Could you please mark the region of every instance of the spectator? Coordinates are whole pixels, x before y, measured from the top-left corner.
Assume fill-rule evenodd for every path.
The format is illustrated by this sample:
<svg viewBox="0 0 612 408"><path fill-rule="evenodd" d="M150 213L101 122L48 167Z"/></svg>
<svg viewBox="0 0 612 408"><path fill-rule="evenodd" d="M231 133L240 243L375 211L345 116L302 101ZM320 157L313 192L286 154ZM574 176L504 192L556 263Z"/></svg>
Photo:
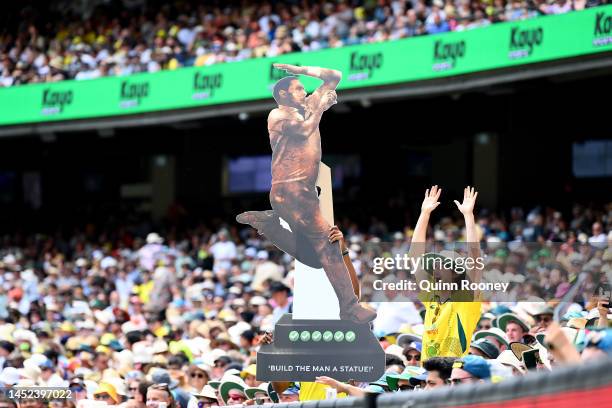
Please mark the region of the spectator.
<svg viewBox="0 0 612 408"><path fill-rule="evenodd" d="M154 384L150 385L147 391L146 408L162 408L160 403L164 403L166 408L177 408L175 401L167 383L162 383L158 384Z"/></svg>
<svg viewBox="0 0 612 408"><path fill-rule="evenodd" d="M592 224L592 235L588 240L590 244L600 247L604 247L607 242L607 235L604 233L602 225L599 221Z"/></svg>
<svg viewBox="0 0 612 408"><path fill-rule="evenodd" d="M112 384L108 383L100 383L97 389L93 394L95 400L100 401L104 401L108 405L118 405L122 402L115 388Z"/></svg>
<svg viewBox="0 0 612 408"><path fill-rule="evenodd" d="M469 355L454 362L450 379L451 385L465 384L483 382L491 377L491 370L485 359L479 356Z"/></svg>
<svg viewBox="0 0 612 408"><path fill-rule="evenodd" d="M271 285L270 289L272 300L274 301L275 305L273 312L273 320L275 324L285 313L289 313L292 307L292 303L289 298L290 290L287 286L280 282L275 282Z"/></svg>
<svg viewBox="0 0 612 408"><path fill-rule="evenodd" d="M456 358L450 357L433 357L423 363L423 367L427 372L426 389L432 389L442 387L450 384L450 379L453 368L453 364Z"/></svg>
<svg viewBox="0 0 612 408"><path fill-rule="evenodd" d="M210 247L210 251L214 258L214 262L213 271L217 272L222 269L226 270L226 271L230 269L232 260L236 259L236 247L233 242L228 240L228 235L227 231L223 230L218 233L218 241Z"/></svg>
<svg viewBox="0 0 612 408"><path fill-rule="evenodd" d="M499 355L500 351L492 342L485 338L474 341L470 345L470 349L469 354L479 356L485 359L496 359Z"/></svg>
<svg viewBox="0 0 612 408"><path fill-rule="evenodd" d="M523 336L530 330L527 324L517 316L509 313L501 315L498 319L498 326L501 330L505 332L509 343L514 342L523 342Z"/></svg>
<svg viewBox="0 0 612 408"><path fill-rule="evenodd" d="M189 386L192 388L193 392L199 391L203 389L210 379L210 373L211 367L206 364L202 362L198 364L192 364L189 369L188 374L188 378Z"/></svg>

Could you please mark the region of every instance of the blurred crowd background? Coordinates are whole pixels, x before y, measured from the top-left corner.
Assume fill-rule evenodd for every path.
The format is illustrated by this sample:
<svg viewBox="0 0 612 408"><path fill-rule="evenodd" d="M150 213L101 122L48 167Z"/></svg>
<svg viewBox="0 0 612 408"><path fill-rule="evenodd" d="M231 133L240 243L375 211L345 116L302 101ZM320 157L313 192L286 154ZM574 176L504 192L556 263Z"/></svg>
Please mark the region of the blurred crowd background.
<svg viewBox="0 0 612 408"><path fill-rule="evenodd" d="M261 57L272 57L293 52L304 52L349 45L395 40L415 36L471 29L499 22L521 20L543 15L564 13L609 3L605 0L419 0L258 1L254 0L200 2L191 0L160 1L156 0L104 0L83 2L59 1L51 3L31 0L3 6L0 29L0 86L74 79L80 80L194 66L201 66Z"/></svg>
<svg viewBox="0 0 612 408"><path fill-rule="evenodd" d="M401 120L411 112L410 138L383 139L367 145L336 138L336 152L351 150L375 158L366 164L380 172L349 176L343 202L339 193L336 208L355 207L340 213L337 222L362 285L362 300L379 313L371 328L386 353L386 373L374 383L342 383L328 377L314 383L267 384L255 380L257 349L271 340L275 322L292 308L294 261L253 230L237 224L229 214L242 206L214 200L221 156L260 150L244 141L263 131L255 119L253 127L236 127L223 116L217 123L185 128L193 139L183 139L177 129L137 127L98 143L83 137L5 148L6 163L24 173L37 168L45 180L45 211L37 218L15 216L20 201L3 213L17 221L0 227L0 267L0 389L22 389L34 386L69 387L76 398L64 401L22 400L18 408L85 408L119 404L128 408L204 408L209 406L320 399L333 387L339 397L398 391L413 391L468 383L497 382L532 371L549 371L565 364L604 358L612 353L609 274L612 267L612 206L598 177L574 189L558 182L569 174L571 143L564 134L576 128L576 143L589 134L605 135L605 123L589 112L590 121L579 119L598 105L574 104L573 109L585 109L584 115L571 115L563 121L543 122L540 117L556 117L566 99L557 96L566 90L558 84L556 94L543 87L514 100L457 98L456 105L445 105L441 98L389 110ZM212 64L453 31L607 4L607 0L435 0L245 1L139 0L55 1L25 0L4 4L0 22L0 86L73 79L79 80ZM388 156L390 145L431 143L430 151L449 150L470 162L471 145L431 142L437 136L456 140L486 128L497 129L497 123L508 122L504 150L483 150L512 167L505 178L492 175L491 180L506 180L502 205L524 204L545 197L554 203L531 208L476 209L479 240L489 256L485 278L515 283L514 288L533 301L483 302L478 327L465 358L437 357L421 362L424 307L420 302L380 302L371 289L373 258L408 252L416 219L410 194L385 200L376 189L395 190L400 179L406 191L422 181L404 178L403 162L422 163L410 156ZM152 223L114 192L127 183L150 181L147 154L176 154L176 149L184 151L178 186L199 199L189 208L174 201L163 221ZM466 238L461 214L441 208L430 224L428 245L436 250L451 249ZM356 118L387 118L389 105L366 107L336 121L338 132L350 121L364 133L368 126ZM205 128L208 133L240 135L230 149L220 137L221 148L197 132ZM558 134L553 148L531 142L546 132ZM587 276L575 296L554 312L580 276ZM451 160L443 173L477 174ZM0 395L0 408L15 408L15 402ZM125 211L104 206L114 195ZM529 177L543 189L525 197L536 185L521 183ZM583 90L594 84L577 82L574 86ZM433 156L438 163L445 162L449 155ZM570 88L567 101L581 94ZM28 224L53 228L30 230ZM583 162L596 161L595 155L583 157ZM584 202L570 206L575 196ZM435 173L423 170L412 177ZM108 190L99 187L108 177ZM363 195L350 195L365 186ZM135 146L118 144L130 139ZM262 201L249 194L245 200Z"/></svg>
<svg viewBox="0 0 612 408"><path fill-rule="evenodd" d="M109 228L102 225L88 225L55 234L13 234L2 237L0 252L0 381L3 386L26 387L34 385L72 387L78 399L51 403L63 408L82 400L134 407L161 407L160 401L173 408L308 399L301 383L279 388L255 380L256 351L281 315L292 310L293 260L273 247L254 230L227 221L180 230L146 223ZM416 390L465 382L500 381L514 375L522 375L530 369L549 370L562 363L538 336L546 332L553 319L553 307L565 295L582 270L597 274L608 271L612 265L612 204L602 207L575 205L571 214L565 214L543 206L527 211L516 207L500 214L481 209L477 217L482 243L563 242L562 250L538 254L527 262L545 278L538 287L550 302L484 302L479 328L471 344L471 357L462 359L436 358L421 367L420 356L424 309L420 303L369 303L379 311L372 329L387 354L387 372L377 383L348 385L329 378L321 378L321 386L335 388L339 396L378 392ZM562 312L563 333L587 360L612 353L612 335L606 330L610 305L579 293ZM383 220L367 226L346 222L340 226L358 275L369 276L376 245L387 241L398 254L409 248L412 230L410 225L402 231L389 231ZM430 230L431 244L442 246L463 239L463 225L456 216L442 214ZM502 273L514 273L513 252L495 254L495 267ZM538 349L538 366L527 367L521 353ZM41 401L32 402L31 408L46 406Z"/></svg>

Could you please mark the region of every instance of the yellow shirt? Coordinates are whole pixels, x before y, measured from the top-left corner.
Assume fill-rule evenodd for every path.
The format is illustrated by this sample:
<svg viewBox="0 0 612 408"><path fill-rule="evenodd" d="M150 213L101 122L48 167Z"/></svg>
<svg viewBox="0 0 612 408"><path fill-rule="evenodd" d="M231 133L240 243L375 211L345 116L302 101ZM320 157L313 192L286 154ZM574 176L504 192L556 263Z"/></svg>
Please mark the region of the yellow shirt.
<svg viewBox="0 0 612 408"><path fill-rule="evenodd" d="M313 382L300 382L299 400L301 401L326 400L326 389L330 386ZM347 394L343 393L338 393L336 398L345 398Z"/></svg>
<svg viewBox="0 0 612 408"><path fill-rule="evenodd" d="M149 302L150 294L152 290L154 285L154 281L152 280L148 282L134 287L133 292L135 292L143 303L146 304Z"/></svg>
<svg viewBox="0 0 612 408"><path fill-rule="evenodd" d="M481 315L481 302L458 302L448 301L444 303L428 301L423 303L426 309L422 349L421 362L435 356L448 357L460 357L468 354L470 341Z"/></svg>

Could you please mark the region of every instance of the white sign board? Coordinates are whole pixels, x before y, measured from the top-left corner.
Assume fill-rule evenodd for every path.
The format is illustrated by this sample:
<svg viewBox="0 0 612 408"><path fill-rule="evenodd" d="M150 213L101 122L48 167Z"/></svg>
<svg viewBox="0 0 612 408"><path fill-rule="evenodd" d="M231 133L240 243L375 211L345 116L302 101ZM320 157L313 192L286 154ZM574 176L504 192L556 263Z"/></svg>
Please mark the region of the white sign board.
<svg viewBox="0 0 612 408"><path fill-rule="evenodd" d="M323 269L315 269L303 264L296 260L295 265L293 311L292 319L325 320L330 320L339 319L339 307L337 297ZM334 226L331 174L331 170L327 165L320 163L318 178L316 184L322 189L319 198L321 210L325 219Z"/></svg>

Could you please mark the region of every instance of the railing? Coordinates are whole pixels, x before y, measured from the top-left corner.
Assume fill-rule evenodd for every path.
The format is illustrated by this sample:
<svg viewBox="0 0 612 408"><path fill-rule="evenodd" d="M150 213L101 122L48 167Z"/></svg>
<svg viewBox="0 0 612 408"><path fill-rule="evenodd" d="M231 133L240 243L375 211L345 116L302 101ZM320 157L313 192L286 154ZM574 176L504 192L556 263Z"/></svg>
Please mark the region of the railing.
<svg viewBox="0 0 612 408"><path fill-rule="evenodd" d="M333 400L311 401L300 403L265 404L266 408L381 408L414 407L423 408L446 407L470 407L487 408L491 407L534 408L563 408L590 407L595 408L612 407L612 359L608 358L573 366L557 367L551 372L531 372L524 376L517 376L499 383L469 384L426 391L414 391L373 395L367 398L348 398Z"/></svg>

